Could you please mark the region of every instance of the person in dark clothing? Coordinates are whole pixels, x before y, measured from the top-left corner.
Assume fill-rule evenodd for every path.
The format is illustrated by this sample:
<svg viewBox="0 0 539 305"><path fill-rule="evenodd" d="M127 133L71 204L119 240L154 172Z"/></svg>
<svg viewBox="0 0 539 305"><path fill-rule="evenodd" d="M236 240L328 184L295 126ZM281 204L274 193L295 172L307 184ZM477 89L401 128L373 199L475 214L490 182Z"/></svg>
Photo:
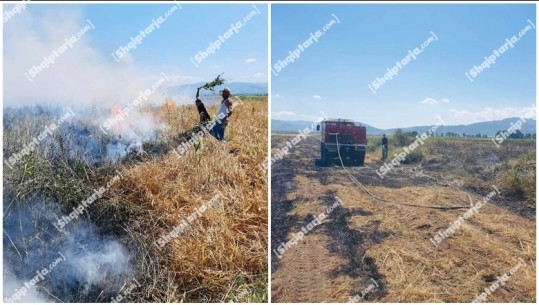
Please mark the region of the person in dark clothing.
<svg viewBox="0 0 539 305"><path fill-rule="evenodd" d="M388 139L387 139L385 134L383 134L382 141L382 159L386 159L388 155Z"/></svg>
<svg viewBox="0 0 539 305"><path fill-rule="evenodd" d="M211 118L204 105L201 100L197 98L195 102L196 103L198 114L199 112L200 122L202 124L208 122L212 119Z"/></svg>

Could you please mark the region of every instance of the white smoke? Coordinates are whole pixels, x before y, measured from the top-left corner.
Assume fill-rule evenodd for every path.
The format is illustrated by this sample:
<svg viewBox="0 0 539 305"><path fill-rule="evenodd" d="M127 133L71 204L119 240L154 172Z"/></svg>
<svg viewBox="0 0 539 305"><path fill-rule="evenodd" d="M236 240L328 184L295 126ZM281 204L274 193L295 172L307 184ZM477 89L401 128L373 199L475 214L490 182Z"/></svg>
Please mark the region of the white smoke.
<svg viewBox="0 0 539 305"><path fill-rule="evenodd" d="M4 299L10 299L14 295L16 291L24 287L24 282L17 279L17 278L8 268L4 268L3 285ZM13 300L13 302L22 303L45 303L50 302L36 291L35 287L31 287L28 291L17 300ZM11 301L9 300L5 303L11 303ZM4 266L7 264L4 261Z"/></svg>
<svg viewBox="0 0 539 305"><path fill-rule="evenodd" d="M130 251L120 244L114 236L99 234L96 227L88 221L80 219L67 225L63 232L58 231L52 224L63 215L58 204L37 197L21 202L12 201L11 194L8 189L4 194L4 251L3 255L4 269L4 301L25 302L78 302L82 301L91 302L107 301L118 293L123 285L132 278L133 272L130 262ZM28 286L37 273L45 268L49 271L38 282ZM27 289L21 290L27 284Z"/></svg>
<svg viewBox="0 0 539 305"><path fill-rule="evenodd" d="M59 5L55 5L54 9L34 10L32 6L27 6L26 10L9 20L4 26L4 103L8 105L27 105L44 104L80 106L123 104L136 97L138 93L151 85L151 74L135 67L133 59L116 62L109 53L92 46L92 36L100 24L87 20L78 8ZM41 71L30 81L25 75L33 66L37 66L70 38L92 23L96 29L89 29L63 53L58 55L49 67Z"/></svg>
<svg viewBox="0 0 539 305"><path fill-rule="evenodd" d="M128 54L118 63L109 53L92 45L92 37L101 25L85 17L79 8L56 4L54 8L36 9L32 6L27 6L23 12L11 18L4 28L4 106L22 106L47 105L69 107L75 111L75 120L92 124L97 127L117 114L112 109L122 109L140 97L142 92L150 90L151 94L144 94L144 98L139 106L114 125L109 134L112 138L103 150L115 161L132 151L141 149L143 143L154 139L165 126L149 112L142 111L143 107L161 105L166 97L163 93L171 80L164 74L158 75L142 70L135 65L135 60ZM48 67L40 71L31 81L27 78L28 72L33 66L38 66L73 35L77 35L85 28L85 33L63 53L58 55ZM95 138L75 139L85 146L97 147L99 135L94 132ZM90 24L96 28L91 29Z"/></svg>
<svg viewBox="0 0 539 305"><path fill-rule="evenodd" d="M130 152L140 150L142 149L142 144L154 139L159 135L159 132L165 130L166 125L158 120L153 116L138 109L134 109L129 112L129 114L124 116L120 115L111 116L106 120L110 120L111 124L111 129L104 131L115 136L115 140L107 144L107 155L113 160L117 160L124 157Z"/></svg>

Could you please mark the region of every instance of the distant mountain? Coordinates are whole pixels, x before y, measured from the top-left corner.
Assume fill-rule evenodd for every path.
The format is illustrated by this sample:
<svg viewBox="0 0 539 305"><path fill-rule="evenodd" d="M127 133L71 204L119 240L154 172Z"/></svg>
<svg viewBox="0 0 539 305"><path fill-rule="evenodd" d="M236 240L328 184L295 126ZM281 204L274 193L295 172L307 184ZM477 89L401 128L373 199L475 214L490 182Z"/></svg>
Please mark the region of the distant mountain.
<svg viewBox="0 0 539 305"><path fill-rule="evenodd" d="M293 121L279 120L271 119L271 130L277 132L296 132L297 134L298 130L302 130L307 127L311 128L314 122L310 121L301 121L303 120ZM366 124L360 123L367 128L367 132L375 134L379 133L383 133L383 130L376 128ZM315 126L313 131L316 131L316 126Z"/></svg>
<svg viewBox="0 0 539 305"><path fill-rule="evenodd" d="M465 125L456 125L440 126L436 131L436 133L441 133L452 132L461 135L465 133L468 135L474 135L478 134L485 135L492 137L499 131L504 131L511 127L511 123L518 122L519 118L515 117L501 120L482 122ZM536 120L527 120L520 130L523 134L531 133L530 134L536 133ZM416 126L414 127L400 128L404 131L416 131L420 134L429 130L433 126ZM386 130L386 133L391 134L395 132L396 128Z"/></svg>
<svg viewBox="0 0 539 305"><path fill-rule="evenodd" d="M293 132L297 134L298 130L302 130L306 128L306 127L311 128L312 128L313 122L309 121L294 121L274 120L272 118L271 123L271 130L273 131L284 132ZM314 127L314 130L316 130L316 127Z"/></svg>
<svg viewBox="0 0 539 305"><path fill-rule="evenodd" d="M215 95L219 94L219 90L221 90L225 87L229 87L234 95L268 95L268 83L259 83L237 82L231 82L220 86L215 87L214 91L205 90L201 90L200 93L202 95ZM197 83L175 86L166 87L164 91L171 96L193 96L196 94L197 88L202 86L206 83L201 82Z"/></svg>
<svg viewBox="0 0 539 305"><path fill-rule="evenodd" d="M461 135L465 133L468 135L474 135L478 134L485 135L492 137L497 133L495 132L506 130L511 127L511 124L516 122L520 119L515 117L496 121L491 121L476 123L465 125L455 125L441 126L436 129L436 133L441 134L441 133L452 132ZM306 121L293 121L275 120L271 119L272 124L271 126L272 132L298 132L299 127L302 129L311 125L312 122ZM361 124L367 127L367 134L372 135L379 135L384 133L388 134L392 134L399 128L383 129L376 128L367 124ZM531 134L536 133L536 120L531 119L526 121L520 130L524 134L530 133ZM417 126L401 128L404 131L416 131L420 134L425 132L434 126L429 125L427 126Z"/></svg>

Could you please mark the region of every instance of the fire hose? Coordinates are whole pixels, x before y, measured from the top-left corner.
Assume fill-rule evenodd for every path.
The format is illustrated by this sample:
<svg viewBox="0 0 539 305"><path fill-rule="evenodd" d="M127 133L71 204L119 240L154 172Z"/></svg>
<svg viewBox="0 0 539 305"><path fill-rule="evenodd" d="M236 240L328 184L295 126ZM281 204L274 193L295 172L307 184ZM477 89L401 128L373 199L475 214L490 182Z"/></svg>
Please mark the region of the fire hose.
<svg viewBox="0 0 539 305"><path fill-rule="evenodd" d="M452 207L432 206L426 206L409 203L405 203L395 202L382 198L376 195L370 191L359 181L352 175L344 165L340 152L338 137L339 138L337 133L336 139L337 149L338 155L342 168L346 171L353 181L357 184L369 195L375 199L382 202L413 207L424 208L443 210L466 209L470 208L470 206L456 206ZM467 194L471 202L471 195ZM429 176L429 178L436 179Z"/></svg>

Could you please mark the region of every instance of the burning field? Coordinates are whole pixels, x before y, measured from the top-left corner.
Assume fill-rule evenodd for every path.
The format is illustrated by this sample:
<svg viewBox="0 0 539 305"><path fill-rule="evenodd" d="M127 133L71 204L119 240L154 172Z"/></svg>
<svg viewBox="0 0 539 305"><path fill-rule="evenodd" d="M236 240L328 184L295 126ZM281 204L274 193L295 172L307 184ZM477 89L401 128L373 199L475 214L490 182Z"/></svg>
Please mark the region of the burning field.
<svg viewBox="0 0 539 305"><path fill-rule="evenodd" d="M159 106L138 108L121 117L122 106L75 108L32 106L13 108L5 107L3 121L4 187L3 225L4 301L11 302L258 302L267 301L267 171L263 165L267 160L267 97L235 98L236 106L226 133L226 141L220 142L204 134L194 105L178 106L171 101ZM217 112L217 105L210 105L207 110L213 115Z"/></svg>
<svg viewBox="0 0 539 305"><path fill-rule="evenodd" d="M376 172L385 163L380 160L380 138L370 139L364 166L347 166L343 169L338 158L327 166L317 166L314 161L320 157L319 135L311 135L300 141L280 160L272 160L272 242L272 301L277 302L467 302L477 301L498 302L536 302L536 296L536 141L506 141L498 148L490 140L433 138L409 155L406 160L380 177ZM272 139L272 156L293 140L296 135L273 134ZM390 158L404 149L392 145L390 140ZM371 196L351 178L348 172L369 191Z"/></svg>

